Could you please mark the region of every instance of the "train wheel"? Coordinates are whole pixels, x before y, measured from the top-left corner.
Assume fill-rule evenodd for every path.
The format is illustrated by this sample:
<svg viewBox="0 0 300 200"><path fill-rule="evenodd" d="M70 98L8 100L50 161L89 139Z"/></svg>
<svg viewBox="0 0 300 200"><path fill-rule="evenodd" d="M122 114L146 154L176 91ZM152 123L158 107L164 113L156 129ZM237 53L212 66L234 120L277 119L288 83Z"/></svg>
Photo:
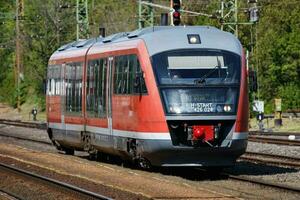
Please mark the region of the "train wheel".
<svg viewBox="0 0 300 200"><path fill-rule="evenodd" d="M65 151L65 154L68 155L74 155L74 149L68 148L64 148L63 151Z"/></svg>
<svg viewBox="0 0 300 200"><path fill-rule="evenodd" d="M101 155L99 154L101 153L96 150L92 150L94 151L90 151L89 154L89 158L88 159L93 161L98 160L99 160Z"/></svg>
<svg viewBox="0 0 300 200"><path fill-rule="evenodd" d="M138 162L138 166L143 169L148 170L150 170L152 167L151 162L144 158L139 158L137 162Z"/></svg>

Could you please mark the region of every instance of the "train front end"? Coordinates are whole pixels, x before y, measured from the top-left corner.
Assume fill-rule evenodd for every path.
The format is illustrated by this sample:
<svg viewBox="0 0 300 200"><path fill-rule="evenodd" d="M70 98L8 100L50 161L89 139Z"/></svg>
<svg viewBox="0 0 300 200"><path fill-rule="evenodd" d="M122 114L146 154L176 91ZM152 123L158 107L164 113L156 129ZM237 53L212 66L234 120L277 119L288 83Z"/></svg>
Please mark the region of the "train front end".
<svg viewBox="0 0 300 200"><path fill-rule="evenodd" d="M248 91L246 71L242 47L237 39L232 35L210 27L206 28L182 28L173 32L169 38L162 41L158 47L151 53L151 44L148 48L151 54L151 59L154 74L156 79L156 83L164 110L166 122L170 133L171 143L166 141L151 144L151 150L157 153L147 155L152 164L164 166L201 166L205 167L218 166L232 166L240 155L244 153L247 145L248 129ZM163 37L163 32L168 32L163 30L159 37Z"/></svg>

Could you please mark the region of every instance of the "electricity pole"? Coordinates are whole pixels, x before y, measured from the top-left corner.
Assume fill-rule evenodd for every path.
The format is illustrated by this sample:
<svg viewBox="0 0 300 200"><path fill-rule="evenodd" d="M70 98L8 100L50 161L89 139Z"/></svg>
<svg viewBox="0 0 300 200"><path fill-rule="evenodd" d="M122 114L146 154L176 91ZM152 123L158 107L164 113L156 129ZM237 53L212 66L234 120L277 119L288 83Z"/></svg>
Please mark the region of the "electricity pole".
<svg viewBox="0 0 300 200"><path fill-rule="evenodd" d="M24 16L24 4L23 0L16 0L16 43L15 62L15 84L17 88L17 108L19 113L20 111L21 98L20 95L20 88L21 78L23 78L23 74L22 57L21 41L20 38L20 18L21 20Z"/></svg>
<svg viewBox="0 0 300 200"><path fill-rule="evenodd" d="M153 7L149 5L144 4L143 5L142 0L139 0L138 7L139 5L138 13L139 11L138 17L139 15L138 25L139 29L149 26L153 26L154 24L154 20ZM146 0L145 2L150 3L154 2L151 0Z"/></svg>
<svg viewBox="0 0 300 200"><path fill-rule="evenodd" d="M77 40L90 37L89 36L89 27L88 10L88 0L77 0L76 9L77 30L77 34L76 36Z"/></svg>
<svg viewBox="0 0 300 200"><path fill-rule="evenodd" d="M258 10L256 6L256 0L248 0L248 3L253 4L254 4L254 6L251 11L250 9L250 14L254 16L252 20L250 17L250 22L240 22L238 18L239 9L238 6L238 0L221 0L221 11L220 9L221 16L220 20L221 26L221 30L225 30L233 32L238 38L239 26L240 25L251 25L255 24L258 20Z"/></svg>
<svg viewBox="0 0 300 200"><path fill-rule="evenodd" d="M154 21L153 18L153 8L157 8L162 9L168 11L171 15L171 17L175 17L173 16L172 16L175 10L176 9L172 8L172 2L174 1L171 1L171 7L169 7L153 3L152 4L152 0L138 0L139 4L139 28L142 28L148 25L149 26L153 26ZM177 12L191 14L197 16L203 16L211 18L213 17L213 15L200 12L195 12L187 10L182 9L178 9ZM148 12L145 11L149 8ZM172 19L171 22L172 24ZM149 22L150 20L150 24Z"/></svg>
<svg viewBox="0 0 300 200"><path fill-rule="evenodd" d="M236 36L238 37L238 0L221 0L221 20L220 18L221 26L221 30L224 30L224 28L228 28L232 31L233 31Z"/></svg>

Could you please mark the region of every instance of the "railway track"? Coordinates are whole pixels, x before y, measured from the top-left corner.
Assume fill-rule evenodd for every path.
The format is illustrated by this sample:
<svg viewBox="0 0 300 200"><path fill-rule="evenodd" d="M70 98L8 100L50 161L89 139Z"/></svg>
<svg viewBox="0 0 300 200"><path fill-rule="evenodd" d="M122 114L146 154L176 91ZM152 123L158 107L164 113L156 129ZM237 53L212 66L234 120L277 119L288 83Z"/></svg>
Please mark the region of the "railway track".
<svg viewBox="0 0 300 200"><path fill-rule="evenodd" d="M251 152L246 152L241 158L241 160L246 161L267 164L294 167L300 167L300 159L298 158L283 156L270 154ZM298 187L293 187L285 185L267 181L255 179L245 176L238 176L227 173L221 173L220 175L225 177L229 179L246 182L249 182L255 184L261 185L267 187L279 189L287 191L297 192L298 193L300 192L300 188ZM33 142L40 143L48 145L52 145L51 142L33 139L22 137L4 134L0 133L0 136L18 139ZM0 166L1 168L1 163Z"/></svg>
<svg viewBox="0 0 300 200"><path fill-rule="evenodd" d="M4 124L9 125L22 127L31 128L35 128L39 129L46 130L47 126L47 124L42 122L28 122L17 120L0 119L0 124Z"/></svg>
<svg viewBox="0 0 300 200"><path fill-rule="evenodd" d="M17 200L21 200L23 199L19 197L11 192L7 191L4 191L4 190L0 188L0 198L1 196L5 198L3 199Z"/></svg>
<svg viewBox="0 0 300 200"><path fill-rule="evenodd" d="M278 155L264 153L252 152L246 152L244 155L239 158L240 160L245 161L253 162L258 163L269 164L279 166L285 166L295 168L293 167L300 168L300 158Z"/></svg>
<svg viewBox="0 0 300 200"><path fill-rule="evenodd" d="M52 145L52 143L47 141L34 139L30 138L22 137L20 136L10 135L3 133L0 132L0 136L3 137L11 138L20 140L33 142L38 143L49 145Z"/></svg>
<svg viewBox="0 0 300 200"><path fill-rule="evenodd" d="M55 187L56 189L58 188L64 191L70 192L70 191L87 199L96 199L107 200L111 200L111 198L102 195L97 193L92 192L76 186L60 181L43 176L21 169L1 163L0 164L0 169L6 172L12 173L25 178L25 179L37 181L41 182L52 188ZM8 195L13 197L17 199L23 199L20 195L7 191L4 190L3 192L8 194Z"/></svg>
<svg viewBox="0 0 300 200"><path fill-rule="evenodd" d="M300 140L292 140L280 138L269 137L265 136L249 135L248 140L249 141L254 142L265 143L272 144L283 145L300 146Z"/></svg>
<svg viewBox="0 0 300 200"><path fill-rule="evenodd" d="M285 191L300 193L300 187L295 187L282 184L268 181L263 180L255 179L245 176L238 176L227 173L221 173L221 174L229 179L241 181L245 182L249 182L255 184L262 185L260 186L265 186L271 188L279 189Z"/></svg>
<svg viewBox="0 0 300 200"><path fill-rule="evenodd" d="M250 131L249 134L250 135L268 136L286 136L293 135L300 136L300 132L271 132L255 131Z"/></svg>

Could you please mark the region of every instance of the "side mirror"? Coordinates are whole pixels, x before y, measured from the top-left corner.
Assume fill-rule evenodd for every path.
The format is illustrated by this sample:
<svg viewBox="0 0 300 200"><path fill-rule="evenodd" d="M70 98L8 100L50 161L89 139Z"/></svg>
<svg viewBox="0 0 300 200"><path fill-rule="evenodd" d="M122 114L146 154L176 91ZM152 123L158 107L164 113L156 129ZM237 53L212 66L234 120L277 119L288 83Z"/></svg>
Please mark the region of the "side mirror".
<svg viewBox="0 0 300 200"><path fill-rule="evenodd" d="M257 92L258 87L257 78L257 72L253 70L249 70L249 81L250 91L253 92Z"/></svg>

